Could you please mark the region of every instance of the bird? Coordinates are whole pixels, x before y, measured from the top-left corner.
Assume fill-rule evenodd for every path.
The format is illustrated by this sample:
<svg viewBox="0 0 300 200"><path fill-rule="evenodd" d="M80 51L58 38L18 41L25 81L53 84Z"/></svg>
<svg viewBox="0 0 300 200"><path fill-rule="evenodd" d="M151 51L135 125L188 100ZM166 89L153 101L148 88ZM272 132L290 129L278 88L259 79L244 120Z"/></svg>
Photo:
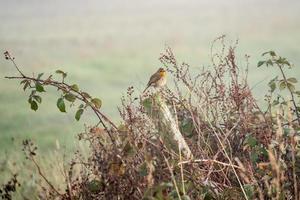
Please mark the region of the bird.
<svg viewBox="0 0 300 200"><path fill-rule="evenodd" d="M148 82L147 86L143 92L144 94L145 92L148 88L152 86L156 88L158 88L162 87L166 84L167 80L166 78L167 74L166 70L162 68L159 68L150 78L149 82Z"/></svg>

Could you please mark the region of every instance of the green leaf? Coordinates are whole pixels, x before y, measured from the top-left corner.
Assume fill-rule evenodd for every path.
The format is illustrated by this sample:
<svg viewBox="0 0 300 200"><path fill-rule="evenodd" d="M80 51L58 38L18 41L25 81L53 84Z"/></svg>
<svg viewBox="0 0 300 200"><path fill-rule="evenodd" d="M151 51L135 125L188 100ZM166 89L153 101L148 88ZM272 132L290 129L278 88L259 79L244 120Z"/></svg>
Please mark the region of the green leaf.
<svg viewBox="0 0 300 200"><path fill-rule="evenodd" d="M43 102L42 101L42 98L40 96L36 95L34 95L33 98L39 103Z"/></svg>
<svg viewBox="0 0 300 200"><path fill-rule="evenodd" d="M281 81L279 87L280 90L284 90L286 87L286 83L283 81Z"/></svg>
<svg viewBox="0 0 300 200"><path fill-rule="evenodd" d="M23 88L24 92L26 90L29 85L30 87L30 82L28 81L24 84Z"/></svg>
<svg viewBox="0 0 300 200"><path fill-rule="evenodd" d="M135 150L134 149L130 144L128 141L124 147L122 152L123 152L125 157L129 156L133 156L135 154Z"/></svg>
<svg viewBox="0 0 300 200"><path fill-rule="evenodd" d="M58 74L63 74L66 73L61 70L56 70L55 72Z"/></svg>
<svg viewBox="0 0 300 200"><path fill-rule="evenodd" d="M151 99L149 98L145 99L142 103L142 104L144 107L146 112L150 113L153 107L152 108L152 104L153 104Z"/></svg>
<svg viewBox="0 0 300 200"><path fill-rule="evenodd" d="M254 137L250 135L246 138L246 143L251 147L255 147L257 144L257 139Z"/></svg>
<svg viewBox="0 0 300 200"><path fill-rule="evenodd" d="M39 82L36 82L36 90L39 92L45 92L43 85Z"/></svg>
<svg viewBox="0 0 300 200"><path fill-rule="evenodd" d="M280 58L276 60L276 63L279 64L290 66L292 65L287 61L287 59L282 57L278 57Z"/></svg>
<svg viewBox="0 0 300 200"><path fill-rule="evenodd" d="M148 172L147 165L145 161L139 168L139 175L143 177L147 176Z"/></svg>
<svg viewBox="0 0 300 200"><path fill-rule="evenodd" d="M272 106L275 106L279 104L280 102L278 100L274 100L272 104Z"/></svg>
<svg viewBox="0 0 300 200"><path fill-rule="evenodd" d="M293 77L292 78L288 78L287 81L291 83L297 83L297 79Z"/></svg>
<svg viewBox="0 0 300 200"><path fill-rule="evenodd" d="M194 128L193 121L190 119L186 119L188 120L184 120L182 123L181 128L180 126L181 131L184 135L188 137L192 137L193 136L193 132Z"/></svg>
<svg viewBox="0 0 300 200"><path fill-rule="evenodd" d="M271 92L274 92L276 88L276 85L275 81L270 81L269 84L268 84L271 90Z"/></svg>
<svg viewBox="0 0 300 200"><path fill-rule="evenodd" d="M273 51L269 51L269 54L272 56L276 56L276 53Z"/></svg>
<svg viewBox="0 0 300 200"><path fill-rule="evenodd" d="M273 66L273 64L272 59L271 61L270 59L266 61L266 65L269 66L269 65Z"/></svg>
<svg viewBox="0 0 300 200"><path fill-rule="evenodd" d="M288 82L287 85L288 89L292 92L294 92L295 88L296 87L292 84Z"/></svg>
<svg viewBox="0 0 300 200"><path fill-rule="evenodd" d="M65 108L65 104L63 98L59 98L57 101L57 105L58 109L62 112L66 112Z"/></svg>
<svg viewBox="0 0 300 200"><path fill-rule="evenodd" d="M268 153L266 149L263 147L261 147L260 150L261 155L267 158L268 157Z"/></svg>
<svg viewBox="0 0 300 200"><path fill-rule="evenodd" d="M280 105L284 105L287 106L287 102L285 101L284 101L280 103L282 104Z"/></svg>
<svg viewBox="0 0 300 200"><path fill-rule="evenodd" d="M77 84L73 84L72 86L71 84L71 88L75 91L78 92L79 90L79 88Z"/></svg>
<svg viewBox="0 0 300 200"><path fill-rule="evenodd" d="M101 100L97 98L93 98L91 101L95 106L98 110L101 106L102 104L102 101Z"/></svg>
<svg viewBox="0 0 300 200"><path fill-rule="evenodd" d="M85 92L81 92L82 96L84 96L84 97L89 99L90 98L92 97L87 93Z"/></svg>
<svg viewBox="0 0 300 200"><path fill-rule="evenodd" d="M259 61L257 65L257 67L258 67L262 66L265 62L266 61Z"/></svg>
<svg viewBox="0 0 300 200"><path fill-rule="evenodd" d="M30 96L31 96L35 95L37 91L36 90L32 90Z"/></svg>
<svg viewBox="0 0 300 200"><path fill-rule="evenodd" d="M258 152L253 152L250 154L250 158L253 163L256 163L259 158L258 154L256 153Z"/></svg>
<svg viewBox="0 0 300 200"><path fill-rule="evenodd" d="M70 93L67 93L64 97L67 101L72 102L74 102L76 100L76 96Z"/></svg>
<svg viewBox="0 0 300 200"><path fill-rule="evenodd" d="M44 73L39 73L41 74L38 74L37 78L38 80L42 77Z"/></svg>
<svg viewBox="0 0 300 200"><path fill-rule="evenodd" d="M245 184L244 187L245 192L248 198L250 199L254 199L253 196L254 198L255 191L253 186L249 184Z"/></svg>
<svg viewBox="0 0 300 200"><path fill-rule="evenodd" d="M93 180L87 183L87 187L88 191L92 192L90 193L94 193L96 194L100 192L103 188L104 187L104 183L98 180Z"/></svg>
<svg viewBox="0 0 300 200"><path fill-rule="evenodd" d="M35 111L38 109L38 105L36 101L32 100L31 101L30 105L31 103L31 109Z"/></svg>
<svg viewBox="0 0 300 200"><path fill-rule="evenodd" d="M20 85L25 83L29 81L25 79L26 80L22 80L20 83Z"/></svg>
<svg viewBox="0 0 300 200"><path fill-rule="evenodd" d="M78 122L80 120L81 116L82 115L84 110L82 109L78 109L75 115L75 118Z"/></svg>
<svg viewBox="0 0 300 200"><path fill-rule="evenodd" d="M269 52L265 52L261 55L264 56L267 54L270 54L272 56L276 56L276 53L273 51L267 51Z"/></svg>
<svg viewBox="0 0 300 200"><path fill-rule="evenodd" d="M56 70L57 75L58 74L61 74L63 78L66 78L67 74L68 73L66 73L61 70Z"/></svg>

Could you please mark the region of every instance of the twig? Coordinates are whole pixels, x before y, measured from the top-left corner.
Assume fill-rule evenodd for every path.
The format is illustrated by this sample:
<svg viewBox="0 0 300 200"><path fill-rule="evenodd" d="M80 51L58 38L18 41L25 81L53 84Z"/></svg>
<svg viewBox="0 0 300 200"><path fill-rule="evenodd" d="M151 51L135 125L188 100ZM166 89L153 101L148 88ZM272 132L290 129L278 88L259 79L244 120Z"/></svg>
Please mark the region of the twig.
<svg viewBox="0 0 300 200"><path fill-rule="evenodd" d="M63 88L63 86L70 90L71 91L80 96L77 96L75 95L76 98L86 103L89 103L88 99L80 92L75 90L69 85L64 82L64 78L62 82L59 82L51 80L42 80L26 76L24 74L17 65L14 60L15 58L11 56L9 52L5 50L4 55L6 59L11 61L18 72L20 73L21 77L15 76L7 76L4 78L11 79L22 79L31 80L37 82L41 82L45 84L49 84L60 89L65 90L65 88ZM114 129L118 130L117 126L107 117L95 107L89 104L92 109L98 118L100 123L101 123L107 132L112 142L115 143L114 139L112 136L110 131L105 124L102 119L102 118L111 125Z"/></svg>
<svg viewBox="0 0 300 200"><path fill-rule="evenodd" d="M44 180L51 188L51 189L57 193L57 194L61 196L62 194L58 192L59 191L55 189L55 188L45 176L42 171L40 167L33 157L34 156L30 156L31 161L33 162L37 169L39 174Z"/></svg>
<svg viewBox="0 0 300 200"><path fill-rule="evenodd" d="M70 85L56 81L50 80L52 81L47 80L43 80L25 76L25 75L20 76L22 77L16 76L7 76L4 78L11 79L19 79L35 81L35 82L39 82L50 85L62 90L66 90L66 88L73 92L77 94L78 95L75 95L76 98L86 103L89 103L88 99L79 91L74 90ZM117 128L115 124L107 117L101 112L97 108L90 104L88 104L92 109L98 118L100 122L104 128L107 132L112 142L115 143L114 139L111 133L111 132L105 124L102 118L110 124L113 128L117 130Z"/></svg>
<svg viewBox="0 0 300 200"><path fill-rule="evenodd" d="M292 125L292 116L293 118L291 111L290 112L289 110L288 115L289 126L291 130L290 135L291 149L292 165L293 177L294 187L294 191L295 199L298 199L298 190L296 166L296 154L295 150L297 145L297 142L295 140L295 131ZM290 107L290 103L289 102L288 107Z"/></svg>
<svg viewBox="0 0 300 200"><path fill-rule="evenodd" d="M292 91L288 86L287 84L287 89L289 90L292 100L291 100L295 109L296 114L299 126L300 124L300 115L298 111L294 95ZM280 70L284 80L286 84L288 83L287 79L283 71L282 66L283 65L277 64Z"/></svg>
<svg viewBox="0 0 300 200"><path fill-rule="evenodd" d="M225 156L228 160L230 165L231 166L236 177L241 189L246 200L248 200L248 197L246 193L242 183L236 171L234 166L233 165L232 161L229 156L224 145L219 136L214 127L210 121L208 121L220 145L221 146ZM232 130L238 125L239 121L233 126L234 127L230 130Z"/></svg>
<svg viewBox="0 0 300 200"><path fill-rule="evenodd" d="M4 54L6 59L11 61L14 65L14 66L23 78L24 76L25 78L25 76L18 67L14 60L15 58L11 56L9 52L7 51L5 51Z"/></svg>
<svg viewBox="0 0 300 200"><path fill-rule="evenodd" d="M183 169L183 164L178 164L180 167L181 177L182 187L183 195L185 196L186 195L185 186L184 176ZM178 148L179 150L179 160L180 162L178 163L182 163L182 159L181 150L182 149Z"/></svg>
<svg viewBox="0 0 300 200"><path fill-rule="evenodd" d="M167 158L165 156L163 152L162 153L162 154L166 163L168 168L171 175L172 180L178 196L179 200L182 200L181 197L177 184L175 178L173 171L169 163Z"/></svg>
<svg viewBox="0 0 300 200"><path fill-rule="evenodd" d="M210 163L211 162L223 165L224 166L228 166L233 167L238 169L242 169L241 167L236 165L232 165L228 163L226 163L213 159L194 159L196 160L192 160L182 161L177 164L179 165L191 163L197 163L206 162Z"/></svg>

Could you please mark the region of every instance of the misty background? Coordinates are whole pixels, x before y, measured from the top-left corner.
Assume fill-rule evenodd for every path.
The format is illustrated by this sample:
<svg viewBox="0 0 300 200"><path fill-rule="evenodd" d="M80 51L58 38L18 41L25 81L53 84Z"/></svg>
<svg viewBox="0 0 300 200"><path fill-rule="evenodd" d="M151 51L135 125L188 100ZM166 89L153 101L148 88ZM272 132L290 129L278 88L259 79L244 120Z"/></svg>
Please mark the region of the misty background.
<svg viewBox="0 0 300 200"><path fill-rule="evenodd" d="M242 66L246 66L244 55L250 55L249 79L257 99L264 100L259 91L267 91L266 83L278 72L274 69L260 69L256 67L262 53L269 50L274 50L291 61L295 66L291 73L296 77L300 75L300 47L300 1L294 0L285 1L275 0L256 0L242 1L238 0L216 1L153 0L149 1L135 0L126 1L116 0L105 1L101 0L80 1L76 0L53 0L49 1L31 0L12 0L8 1L0 0L0 48L1 52L8 50L16 58L16 62L26 74L31 75L43 72L48 75L58 69L68 72L67 83L79 83L80 88L101 99L103 103L102 111L119 122L117 106L122 95L126 94L127 87L134 86L138 93L144 89L150 75L161 66L158 59L166 46L170 46L178 59L188 63L194 68L209 66L211 42L217 37L226 34L228 44L234 44L238 38L237 61ZM18 82L11 80L3 79L7 75L16 75L16 71L11 63L5 60L3 55L0 61L0 141L1 159L14 151L21 151L19 145L24 138L32 138L42 151L50 151L58 143L65 145L67 149L72 149L76 141L75 135L84 129L84 124L91 124L96 119L88 113L83 115L80 122L75 121L74 116L76 109L67 108L68 114L60 113L56 107L56 101L59 96L54 89L46 88L47 93L43 94L43 102L37 112L31 111L27 99L30 91L24 93Z"/></svg>

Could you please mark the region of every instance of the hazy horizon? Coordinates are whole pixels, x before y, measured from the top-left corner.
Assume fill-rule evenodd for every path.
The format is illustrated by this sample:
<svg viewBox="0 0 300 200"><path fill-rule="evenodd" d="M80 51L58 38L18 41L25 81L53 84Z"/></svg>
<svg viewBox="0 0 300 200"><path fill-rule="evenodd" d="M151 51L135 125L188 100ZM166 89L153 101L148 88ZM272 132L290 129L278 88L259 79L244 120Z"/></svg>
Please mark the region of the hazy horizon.
<svg viewBox="0 0 300 200"><path fill-rule="evenodd" d="M68 81L72 83L79 83L81 88L102 99L103 103L102 110L118 121L117 105L119 105L121 96L126 93L127 86L134 86L139 92L144 88L149 76L160 66L158 58L166 45L170 46L180 61L185 61L195 68L209 65L210 47L212 40L221 35L226 34L229 45L239 38L238 50L238 63L244 66L244 54L250 55L249 79L257 98L262 99L259 95L261 90L267 90L266 83L277 72L270 69L257 69L256 66L262 52L273 49L296 65L300 65L299 49L300 37L300 2L295 0L287 1L274 0L262 1L257 0L249 1L185 1L181 0L153 1L146 1L134 0L126 2L118 0L108 1L88 1L72 0L64 1L15 0L11 1L0 1L0 15L1 19L0 40L0 48L1 52L8 50L16 57L16 61L27 74L44 72L48 74L60 69L68 72ZM65 141L83 128L83 123L90 123L90 117L85 115L80 123L75 122L73 115L75 111L70 110L67 116L58 112L55 103L57 95L53 89L49 95L44 95L44 101L38 112L31 112L26 99L28 94L22 92L17 82L1 78L1 88L0 127L2 140L7 141L11 137L23 138L32 137L41 142L53 145L55 137ZM2 76L16 74L11 64L3 58L0 62ZM295 67L292 72L295 76L300 74L299 68ZM69 137L61 136L62 133L69 133ZM49 123L50 120L58 123L54 125Z"/></svg>

